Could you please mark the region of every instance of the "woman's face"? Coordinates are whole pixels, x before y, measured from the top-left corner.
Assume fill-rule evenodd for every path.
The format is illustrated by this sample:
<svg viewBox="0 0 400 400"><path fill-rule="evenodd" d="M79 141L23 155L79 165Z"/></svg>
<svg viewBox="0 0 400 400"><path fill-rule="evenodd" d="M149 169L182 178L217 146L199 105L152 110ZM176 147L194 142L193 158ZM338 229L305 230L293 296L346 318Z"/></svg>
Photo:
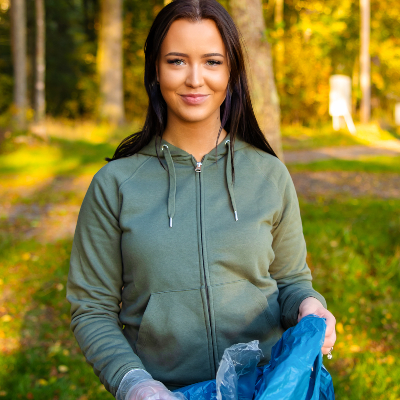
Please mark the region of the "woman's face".
<svg viewBox="0 0 400 400"><path fill-rule="evenodd" d="M159 57L157 63L157 78L159 82L162 95L167 104L169 117L173 113L174 117L186 122L201 122L219 115L220 106L225 98L230 74L225 46L217 27L214 21L207 19L194 22L185 19L181 19L173 22L161 46Z"/></svg>

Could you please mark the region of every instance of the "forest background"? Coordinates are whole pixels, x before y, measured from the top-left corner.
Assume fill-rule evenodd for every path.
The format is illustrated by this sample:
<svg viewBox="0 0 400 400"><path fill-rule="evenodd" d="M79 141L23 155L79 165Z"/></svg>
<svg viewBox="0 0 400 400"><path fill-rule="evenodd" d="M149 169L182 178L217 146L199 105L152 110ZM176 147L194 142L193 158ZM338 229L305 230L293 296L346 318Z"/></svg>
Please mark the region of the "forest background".
<svg viewBox="0 0 400 400"><path fill-rule="evenodd" d="M358 0L285 0L281 20L276 14L278 0L261 2L265 26L263 41L271 46L275 82L280 102L280 121L285 159L298 191L308 252L308 263L313 272L314 285L326 298L330 309L337 318L338 338L332 361L324 361L334 380L337 399L400 399L400 311L398 294L400 286L400 131L394 120L394 107L400 100L400 3L396 0L371 0L371 91L372 119L368 125L359 122L361 96L360 81L360 6ZM73 233L80 204L93 175L105 162L103 157L110 156L121 139L140 129L147 106L147 97L143 84L144 42L153 19L164 5L160 0L123 0L123 88L125 123L120 126L108 123L101 112L98 50L101 12L99 0L45 0L46 66L45 86L46 104L45 136L34 132L36 1L26 0L27 35L28 128L20 129L15 125L14 86L9 0L0 0L0 399L86 400L111 398L85 361L69 329L69 305L65 299L65 287ZM352 78L352 110L358 133L352 136L344 125L339 132L332 129L329 114L329 76L342 73ZM238 0L220 1L230 12Z"/></svg>
<svg viewBox="0 0 400 400"><path fill-rule="evenodd" d="M329 78L331 74L342 74L352 77L353 87L353 112L359 108L361 96L359 86L360 14L359 1L309 0L286 0L284 4L283 21L276 25L274 19L274 1L264 2L263 7L266 24L265 39L273 45L283 41L285 50L284 62L275 68L275 76L280 96L282 124L298 123L309 126L328 120ZM46 7L46 89L47 115L55 117L76 118L92 118L98 115L99 80L96 67L99 24L99 2L95 0L47 1ZM371 40L370 51L372 64L371 68L373 116L393 124L393 105L400 100L400 12L397 0L371 1ZM143 84L144 42L152 20L163 6L163 2L154 0L125 0L123 15L123 44L124 58L123 75L126 117L130 120L143 117L148 102ZM0 0L0 114L4 115L12 103L13 83L13 71L10 36L9 0ZM27 4L28 65L34 65L35 51L35 1L29 0ZM30 104L34 104L34 71L31 66L28 73L28 88ZM223 3L229 11L229 1Z"/></svg>

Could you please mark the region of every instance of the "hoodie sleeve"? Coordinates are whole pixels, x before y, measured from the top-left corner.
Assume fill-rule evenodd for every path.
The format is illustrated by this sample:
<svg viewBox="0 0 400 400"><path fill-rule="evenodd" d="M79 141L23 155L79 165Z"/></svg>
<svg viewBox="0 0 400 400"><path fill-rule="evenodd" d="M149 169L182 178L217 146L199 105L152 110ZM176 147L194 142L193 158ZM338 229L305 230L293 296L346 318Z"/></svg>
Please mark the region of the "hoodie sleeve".
<svg viewBox="0 0 400 400"><path fill-rule="evenodd" d="M306 255L307 253L300 214L299 205L294 185L289 173L285 168L285 183L282 198L282 208L278 219L275 223L272 233L273 237L273 241L272 246L275 256L274 260L270 266L271 277L277 281L279 292L278 300L280 305L282 326L286 329L297 324L298 311L301 303L306 297L314 297L320 301L325 308L326 302L323 296L313 289L311 272L306 262Z"/></svg>
<svg viewBox="0 0 400 400"><path fill-rule="evenodd" d="M121 230L118 221L119 215L118 184L111 174L100 170L93 180L86 195L81 208L75 233L71 257L67 288L67 298L71 305L71 328L80 347L88 362L107 390L115 396L120 382L125 374L129 371L136 368L145 369L138 356L134 352L123 334L122 327L119 317L122 288Z"/></svg>

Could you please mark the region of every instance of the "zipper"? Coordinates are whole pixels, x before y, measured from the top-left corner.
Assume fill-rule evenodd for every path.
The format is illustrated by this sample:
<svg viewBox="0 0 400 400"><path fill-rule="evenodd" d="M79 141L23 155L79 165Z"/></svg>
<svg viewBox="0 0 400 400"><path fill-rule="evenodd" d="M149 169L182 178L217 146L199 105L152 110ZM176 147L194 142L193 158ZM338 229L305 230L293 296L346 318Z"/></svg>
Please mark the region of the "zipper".
<svg viewBox="0 0 400 400"><path fill-rule="evenodd" d="M199 172L199 173L201 172L202 162L197 162L195 169L195 172Z"/></svg>
<svg viewBox="0 0 400 400"><path fill-rule="evenodd" d="M201 250L202 266L205 286L206 300L208 312L208 320L210 331L211 340L212 348L212 360L215 369L216 367L216 360L214 348L214 341L212 325L211 317L210 296L208 286L208 282L207 278L205 262L204 257L204 248L203 229L203 225L202 218L203 220L202 209L202 186L201 182L202 162L196 162L195 172L199 173L198 176L199 189L200 197L199 195L200 209L200 232ZM203 162L205 157L204 156L202 160Z"/></svg>

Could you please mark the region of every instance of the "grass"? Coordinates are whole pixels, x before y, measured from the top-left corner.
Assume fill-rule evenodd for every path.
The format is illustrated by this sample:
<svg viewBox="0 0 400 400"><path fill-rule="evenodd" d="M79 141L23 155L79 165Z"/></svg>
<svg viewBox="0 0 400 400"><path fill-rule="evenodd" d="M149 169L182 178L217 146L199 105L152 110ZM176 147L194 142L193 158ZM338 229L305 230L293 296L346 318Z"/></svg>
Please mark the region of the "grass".
<svg viewBox="0 0 400 400"><path fill-rule="evenodd" d="M326 298L330 309L336 317L338 338L335 346L333 361L324 361L333 376L337 398L342 400L351 399L400 399L400 344L398 340L400 329L400 312L398 294L400 283L400 200L387 200L365 199L339 199L326 201L322 199L314 203L301 202L302 217L304 222L304 232L308 246L308 262L313 271L314 285Z"/></svg>
<svg viewBox="0 0 400 400"><path fill-rule="evenodd" d="M296 125L282 126L281 129L283 148L285 150L300 150L323 147L338 146L365 145L370 145L377 141L398 139L400 136L400 132L390 132L380 128L378 124L370 124L368 125L356 124L357 133L353 135L345 128L338 131L334 131L331 124L322 124L324 125L313 127L307 127Z"/></svg>
<svg viewBox="0 0 400 400"><path fill-rule="evenodd" d="M24 174L33 170L35 175L43 176L74 176L84 173L93 173L106 163L104 159L112 156L117 146L123 138L139 130L139 125L136 123L117 129L107 125L98 125L91 123L74 124L61 121L55 121L49 120L47 128L48 135L44 138L30 133L10 134L1 146L1 157L0 174L4 176Z"/></svg>
<svg viewBox="0 0 400 400"><path fill-rule="evenodd" d="M357 160L352 160L332 159L315 161L307 163L295 164L289 164L288 167L291 172L314 171L314 172L321 171L350 171L374 173L400 173L400 156L365 156L360 158Z"/></svg>
<svg viewBox="0 0 400 400"><path fill-rule="evenodd" d="M86 363L69 329L69 305L65 299L65 290L71 244L71 240L61 241L54 244L42 244L35 241L18 240L13 241L9 238L8 243L2 246L0 253L0 275L4 276L1 287L10 291L10 297L3 304L1 322L1 339L3 355L0 359L0 398L9 399L38 399L43 400L62 399L113 399L111 395L107 393Z"/></svg>
<svg viewBox="0 0 400 400"><path fill-rule="evenodd" d="M0 299L0 400L30 399L51 400L104 400L113 398L104 388L85 361L69 328L69 304L64 300L72 235L57 239L52 233L59 228L54 221L58 216L64 224L70 207L78 208L92 174L104 164L104 157L111 155L119 140L131 132L131 127L116 132L113 128L88 123L71 127L51 121L48 140L44 142L29 136L11 136L3 145L0 162ZM325 364L333 377L337 398L342 400L375 399L400 399L400 355L399 330L400 310L398 296L400 281L400 199L382 200L371 198L354 199L342 197L327 199L320 197L312 201L300 200L305 235L308 247L308 263L313 271L314 285L326 298L330 309L337 318L338 337L331 361L326 360ZM399 163L399 158L377 157L354 161L329 161L308 164L306 168L313 168L375 172L394 172ZM58 214L48 216L52 207L62 207ZM47 240L37 234L38 230L48 230ZM291 135L297 140L304 132ZM81 186L74 184L81 180Z"/></svg>

